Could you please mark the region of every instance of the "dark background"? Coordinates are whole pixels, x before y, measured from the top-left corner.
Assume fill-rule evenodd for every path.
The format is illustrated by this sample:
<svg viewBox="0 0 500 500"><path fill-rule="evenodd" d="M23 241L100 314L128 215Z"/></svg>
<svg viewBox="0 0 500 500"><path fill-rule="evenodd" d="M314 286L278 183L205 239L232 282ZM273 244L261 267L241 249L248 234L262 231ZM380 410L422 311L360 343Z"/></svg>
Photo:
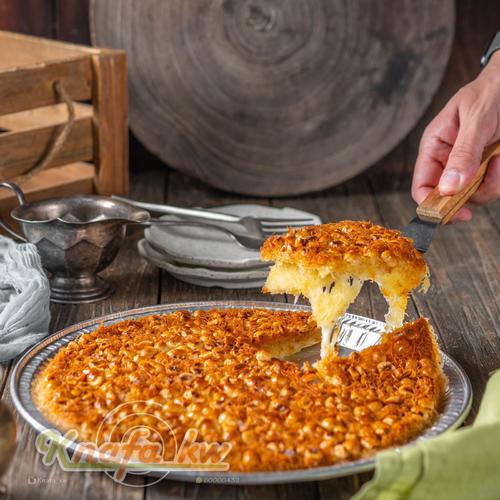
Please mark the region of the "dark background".
<svg viewBox="0 0 500 500"><path fill-rule="evenodd" d="M415 156L418 145L418 139L425 126L458 88L465 84L478 73L480 56L494 33L500 29L500 0L456 0L456 33L451 58L442 84L431 106L410 135L414 139L406 141L410 156ZM0 0L0 29L16 31L78 43L90 44L90 34L88 17L89 7L89 0ZM132 169L161 167L162 163L145 149L132 135L130 145L130 164ZM382 159L375 168L387 170L392 161L387 162Z"/></svg>

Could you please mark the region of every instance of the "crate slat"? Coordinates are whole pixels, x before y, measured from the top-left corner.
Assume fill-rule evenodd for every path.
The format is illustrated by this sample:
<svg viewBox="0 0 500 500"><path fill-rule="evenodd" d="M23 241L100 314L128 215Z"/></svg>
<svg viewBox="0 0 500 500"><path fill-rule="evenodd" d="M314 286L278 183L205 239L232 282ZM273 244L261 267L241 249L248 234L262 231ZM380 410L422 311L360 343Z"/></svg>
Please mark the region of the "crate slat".
<svg viewBox="0 0 500 500"><path fill-rule="evenodd" d="M59 80L72 100L79 101L91 100L92 94L92 70L90 56L80 56L71 60L58 62L40 64L29 67L0 71L0 115L12 113L58 103L57 97L53 87L55 81Z"/></svg>
<svg viewBox="0 0 500 500"><path fill-rule="evenodd" d="M0 133L0 179L11 179L22 174L39 162L48 149L57 131L67 120L67 112L63 105L43 108L0 117L0 127L12 131ZM47 166L49 168L79 161L91 160L93 156L92 106L75 106L75 120L68 138L59 152Z"/></svg>
<svg viewBox="0 0 500 500"><path fill-rule="evenodd" d="M0 115L0 128L9 131L19 131L32 129L34 125L41 126L48 126L59 125L65 123L68 117L67 105L63 103L52 106L48 106L5 115ZM93 108L91 105L82 103L73 103L76 118L93 117Z"/></svg>
<svg viewBox="0 0 500 500"><path fill-rule="evenodd" d="M20 185L21 186L29 202L39 201L47 198L73 195L78 194L90 194L94 191L93 183L95 172L95 166L89 163L77 162L75 163L42 171ZM0 213L6 216L14 208L18 205L17 201L14 195L10 190L4 189L0 189Z"/></svg>
<svg viewBox="0 0 500 500"><path fill-rule="evenodd" d="M0 53L4 52L13 54L14 60L21 58L23 64L27 62L46 62L86 54L90 55L109 54L119 54L124 52L118 49L95 47L35 36L17 32L4 30L0 30ZM4 67L4 62L0 62L0 66Z"/></svg>
<svg viewBox="0 0 500 500"><path fill-rule="evenodd" d="M95 92L93 102L96 126L95 131L95 159L97 167L96 187L97 193L106 195L124 193L128 191L129 180L128 171L128 124L127 119L128 109L127 72L126 55L122 54L105 54L98 56L92 56L95 79Z"/></svg>

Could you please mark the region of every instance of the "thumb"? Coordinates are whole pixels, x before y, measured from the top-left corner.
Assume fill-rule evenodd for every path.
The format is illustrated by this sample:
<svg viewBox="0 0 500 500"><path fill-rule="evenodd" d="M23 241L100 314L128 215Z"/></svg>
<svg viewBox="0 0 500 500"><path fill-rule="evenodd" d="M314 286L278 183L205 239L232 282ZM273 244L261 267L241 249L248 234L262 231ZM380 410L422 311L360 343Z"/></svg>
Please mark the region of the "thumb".
<svg viewBox="0 0 500 500"><path fill-rule="evenodd" d="M475 124L460 129L454 145L449 155L448 160L441 176L439 183L439 190L441 195L453 195L460 191L472 177L478 169L480 165L482 156L487 140L487 135L479 124Z"/></svg>

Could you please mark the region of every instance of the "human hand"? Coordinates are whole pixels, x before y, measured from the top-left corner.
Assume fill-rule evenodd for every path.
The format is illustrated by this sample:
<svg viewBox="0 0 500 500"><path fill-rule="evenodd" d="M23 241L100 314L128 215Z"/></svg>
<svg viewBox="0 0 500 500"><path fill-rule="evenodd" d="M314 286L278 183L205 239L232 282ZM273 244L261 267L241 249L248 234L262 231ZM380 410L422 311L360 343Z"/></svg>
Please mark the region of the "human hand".
<svg viewBox="0 0 500 500"><path fill-rule="evenodd" d="M473 176L480 166L482 154L487 146L500 138L500 51L496 51L491 58L488 64L474 81L465 86L454 95L443 109L426 128L422 137L413 177L412 194L415 201L420 204L437 184L441 195L452 195L459 191ZM483 183L469 200L470 204L484 204L500 198L500 156L495 156L490 160ZM466 221L472 218L471 205L465 205L455 215L452 219Z"/></svg>

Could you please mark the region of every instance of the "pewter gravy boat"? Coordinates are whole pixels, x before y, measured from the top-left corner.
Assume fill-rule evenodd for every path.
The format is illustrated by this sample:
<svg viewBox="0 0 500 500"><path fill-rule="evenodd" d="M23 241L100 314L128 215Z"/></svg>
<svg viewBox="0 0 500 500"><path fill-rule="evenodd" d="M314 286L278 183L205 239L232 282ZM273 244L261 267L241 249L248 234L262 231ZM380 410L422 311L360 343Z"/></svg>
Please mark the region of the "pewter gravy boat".
<svg viewBox="0 0 500 500"><path fill-rule="evenodd" d="M127 203L103 196L85 195L49 199L27 204L23 191L15 183L0 182L0 187L11 189L16 195L19 206L11 211L11 217L19 223L23 235L18 234L10 225L0 219L0 226L17 239L35 244L40 254L43 266L51 275L51 301L61 303L78 303L99 301L109 296L113 290L112 285L97 274L109 266L116 256L125 236L127 224L148 223L150 216L148 212L137 208Z"/></svg>

